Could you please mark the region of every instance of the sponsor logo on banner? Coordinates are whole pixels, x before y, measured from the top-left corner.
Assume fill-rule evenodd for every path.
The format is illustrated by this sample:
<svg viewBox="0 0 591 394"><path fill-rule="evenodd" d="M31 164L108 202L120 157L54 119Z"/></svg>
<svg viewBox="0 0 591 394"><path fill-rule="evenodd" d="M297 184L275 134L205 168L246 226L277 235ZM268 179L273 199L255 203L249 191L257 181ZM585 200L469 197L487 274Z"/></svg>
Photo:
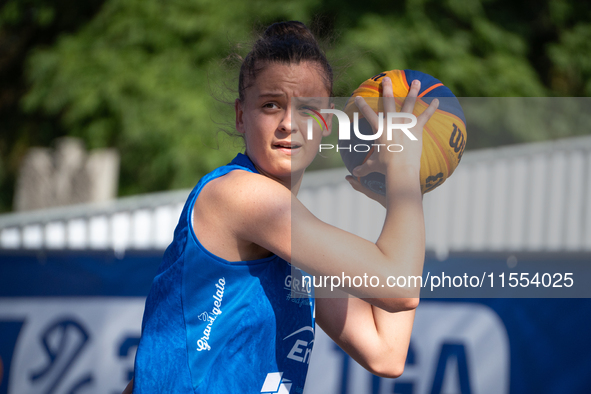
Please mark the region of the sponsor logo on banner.
<svg viewBox="0 0 591 394"><path fill-rule="evenodd" d="M409 350L403 375L396 379L379 378L372 375L353 360L320 330L316 333L314 356L310 365L306 382L306 394L322 394L335 391L335 387L341 387L341 392L356 393L411 393L415 394L454 393L509 394L510 372L510 346L506 328L497 313L487 306L475 303L438 302L423 300L417 309Z"/></svg>
<svg viewBox="0 0 591 394"><path fill-rule="evenodd" d="M0 381L0 393L16 394L75 393L120 393L133 376L133 364L140 336L141 323L145 299L128 297L56 298L43 297L38 298L0 299L0 356L3 366L3 375Z"/></svg>

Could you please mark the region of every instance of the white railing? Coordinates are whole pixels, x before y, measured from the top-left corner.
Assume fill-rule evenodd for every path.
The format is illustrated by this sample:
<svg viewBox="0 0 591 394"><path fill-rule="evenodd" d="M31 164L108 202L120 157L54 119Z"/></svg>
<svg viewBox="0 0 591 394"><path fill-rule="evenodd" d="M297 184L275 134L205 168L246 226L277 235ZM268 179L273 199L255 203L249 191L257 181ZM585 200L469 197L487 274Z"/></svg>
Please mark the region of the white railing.
<svg viewBox="0 0 591 394"><path fill-rule="evenodd" d="M112 249L120 253L128 249L164 249L170 242L182 208L190 190L172 191L117 199L110 202L98 204L87 204L20 213L0 215L0 248L20 249Z"/></svg>

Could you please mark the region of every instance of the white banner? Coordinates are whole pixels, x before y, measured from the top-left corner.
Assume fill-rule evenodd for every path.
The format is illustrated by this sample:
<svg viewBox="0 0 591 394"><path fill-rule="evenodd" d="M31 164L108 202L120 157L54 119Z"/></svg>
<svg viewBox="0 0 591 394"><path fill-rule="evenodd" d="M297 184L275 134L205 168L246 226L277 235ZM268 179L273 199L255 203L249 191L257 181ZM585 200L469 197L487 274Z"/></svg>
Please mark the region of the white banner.
<svg viewBox="0 0 591 394"><path fill-rule="evenodd" d="M139 336L145 300L141 298L119 297L73 297L69 298L24 298L0 300L0 326L10 324L14 327L20 326L20 332L16 335L12 360L3 360L6 369L9 365L8 394L32 394L65 393L87 394L94 393L119 394L129 380ZM503 323L493 310L481 304L422 301L417 311L408 360L403 376L396 380L376 378L348 357L318 328L306 386L305 394L457 393L504 394L509 392L510 349L508 337Z"/></svg>

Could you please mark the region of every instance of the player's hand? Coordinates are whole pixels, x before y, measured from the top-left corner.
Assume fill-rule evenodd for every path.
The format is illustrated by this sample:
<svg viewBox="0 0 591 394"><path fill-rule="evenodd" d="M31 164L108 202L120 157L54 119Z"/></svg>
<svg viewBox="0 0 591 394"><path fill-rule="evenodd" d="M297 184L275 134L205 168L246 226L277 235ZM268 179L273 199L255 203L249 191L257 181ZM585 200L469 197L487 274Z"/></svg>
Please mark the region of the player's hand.
<svg viewBox="0 0 591 394"><path fill-rule="evenodd" d="M360 192L364 194L371 199L375 200L383 206L386 207L387 200L385 195L382 195L374 192L370 189L366 187L354 177L349 174L346 179L356 191Z"/></svg>
<svg viewBox="0 0 591 394"><path fill-rule="evenodd" d="M389 77L385 77L382 81L384 116L382 128L382 135L376 140L376 144L383 144L379 152L375 150L366 162L353 170L353 176L361 177L373 172L386 173L386 169L392 164L396 166L408 166L418 171L420 167L420 159L422 151L422 138L424 126L435 112L440 102L435 98L426 110L418 116L416 125L408 129L418 140L412 140L400 130L394 130L392 134L392 140L387 140L387 114L397 112L393 93L392 82ZM376 133L379 127L379 117L365 101L362 97L356 97L355 103ZM408 113L413 113L420 86L420 81L414 80L411 85L409 92L399 112ZM403 145L403 151L394 153L389 151L384 147L393 144ZM411 122L406 118L395 118L394 123L402 124Z"/></svg>

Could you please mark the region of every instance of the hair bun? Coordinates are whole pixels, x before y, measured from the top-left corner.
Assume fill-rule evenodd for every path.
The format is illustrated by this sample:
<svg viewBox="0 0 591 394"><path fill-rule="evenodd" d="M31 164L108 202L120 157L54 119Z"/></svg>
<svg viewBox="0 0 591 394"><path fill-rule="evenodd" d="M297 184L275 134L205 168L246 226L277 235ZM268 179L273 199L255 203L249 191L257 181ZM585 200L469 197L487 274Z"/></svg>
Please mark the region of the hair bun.
<svg viewBox="0 0 591 394"><path fill-rule="evenodd" d="M251 50L242 63L239 78L239 99L243 101L245 97L245 91L253 82L268 63L293 64L300 64L300 62L315 62L325 81L325 85L329 95L332 95L333 79L332 69L312 32L303 23L296 21L274 23L269 26L254 44Z"/></svg>
<svg viewBox="0 0 591 394"><path fill-rule="evenodd" d="M311 41L316 42L315 38L311 31L302 23L298 21L288 21L286 22L278 22L271 25L266 29L263 35L263 38L268 39L284 38L290 36L291 36L303 41Z"/></svg>

